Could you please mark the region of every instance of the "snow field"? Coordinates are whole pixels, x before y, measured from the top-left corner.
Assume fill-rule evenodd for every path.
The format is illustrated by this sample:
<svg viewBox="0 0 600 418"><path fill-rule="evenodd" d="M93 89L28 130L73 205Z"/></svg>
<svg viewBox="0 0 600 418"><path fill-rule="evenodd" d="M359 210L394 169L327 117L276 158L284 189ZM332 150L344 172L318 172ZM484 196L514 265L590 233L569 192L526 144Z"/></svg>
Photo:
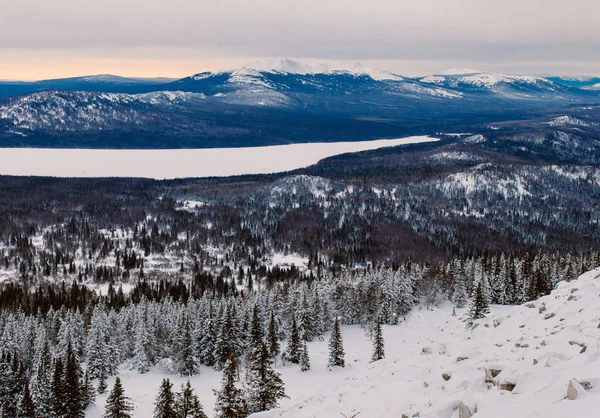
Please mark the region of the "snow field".
<svg viewBox="0 0 600 418"><path fill-rule="evenodd" d="M561 282L551 294L531 303L519 306L492 306L490 315L469 327L461 319L465 310L457 310L457 316L452 316L452 306L447 304L439 308L416 309L399 326L384 326L386 359L371 364L372 344L364 329L357 326L342 327L347 367L330 371L326 366L328 357L327 339L308 344L312 370L302 373L297 366L277 366L285 384L289 399L282 399L280 408L254 415L261 418L284 417L321 417L352 416L356 414L361 418L415 416L437 418L464 418L470 416L467 411L477 418L534 418L597 417L600 405L600 269L596 269L569 283ZM162 377L169 377L177 388L188 379L166 374L156 368L143 376L122 366L121 375L127 396L132 397L136 406L134 417L152 417L153 404ZM210 417L213 411L214 401L212 390L220 387L221 373L203 367L200 374L189 379ZM88 411L87 417L98 418L102 416L106 395L97 397L96 405ZM572 399L567 398L570 381L573 387L570 392Z"/></svg>

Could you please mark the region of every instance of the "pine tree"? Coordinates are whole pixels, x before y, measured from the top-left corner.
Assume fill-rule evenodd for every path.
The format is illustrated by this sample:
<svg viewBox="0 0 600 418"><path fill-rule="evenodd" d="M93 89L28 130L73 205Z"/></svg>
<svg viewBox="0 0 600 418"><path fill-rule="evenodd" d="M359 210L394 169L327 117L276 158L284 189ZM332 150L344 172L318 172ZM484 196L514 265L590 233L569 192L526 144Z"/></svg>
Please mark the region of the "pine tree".
<svg viewBox="0 0 600 418"><path fill-rule="evenodd" d="M223 370L222 387L220 391L213 391L217 397L215 408L215 418L246 418L249 414L243 390L237 388L235 384L238 378L238 359L232 356L227 361Z"/></svg>
<svg viewBox="0 0 600 418"><path fill-rule="evenodd" d="M261 320L260 319L258 306L255 304L253 308L251 321L249 333L248 346L251 352L259 344L263 342L263 338L264 334Z"/></svg>
<svg viewBox="0 0 600 418"><path fill-rule="evenodd" d="M215 353L218 365L222 367L230 357L239 357L242 353L242 342L241 340L236 315L235 306L232 302L227 308L224 314L224 318L222 322L220 332L216 342Z"/></svg>
<svg viewBox="0 0 600 418"><path fill-rule="evenodd" d="M274 313L272 310L271 313L267 333L267 343L269 351L270 356L275 360L279 354L280 350L280 346L277 333L277 325L275 319Z"/></svg>
<svg viewBox="0 0 600 418"><path fill-rule="evenodd" d="M84 404L85 402L82 384L83 373L81 367L70 342L69 342L65 357L61 397L63 398L64 410L68 417L73 418L84 418Z"/></svg>
<svg viewBox="0 0 600 418"><path fill-rule="evenodd" d="M338 318L336 316L332 332L329 342L329 357L328 366L343 367L345 366L344 356L343 341Z"/></svg>
<svg viewBox="0 0 600 418"><path fill-rule="evenodd" d="M51 412L53 405L53 371L54 371L52 355L50 353L48 342L44 341L36 366L36 374L32 381L33 397L34 397L37 410L37 416L40 418L52 418Z"/></svg>
<svg viewBox="0 0 600 418"><path fill-rule="evenodd" d="M383 334L381 321L378 319L375 325L373 340L373 349L372 362L374 362L382 359L385 357L384 344Z"/></svg>
<svg viewBox="0 0 600 418"><path fill-rule="evenodd" d="M54 365L54 369L52 383L52 403L51 408L53 416L58 417L63 417L68 416L67 413L63 395L65 390L64 385L63 375L64 371L63 363L61 358L56 358Z"/></svg>
<svg viewBox="0 0 600 418"><path fill-rule="evenodd" d="M175 409L177 418L208 418L204 412L201 404L196 394L195 395L189 381L188 380L186 385L181 387L181 392L176 393Z"/></svg>
<svg viewBox="0 0 600 418"><path fill-rule="evenodd" d="M142 374L148 372L151 366L151 362L149 353L151 344L151 338L146 321L146 314L144 309L144 313L139 314L135 325L134 346L134 357L132 363L132 367Z"/></svg>
<svg viewBox="0 0 600 418"><path fill-rule="evenodd" d="M24 387L23 394L19 402L18 408L19 412L17 418L37 418L36 408L29 389L29 385L27 383Z"/></svg>
<svg viewBox="0 0 600 418"><path fill-rule="evenodd" d="M175 408L175 400L174 395L172 389L172 385L168 378L164 378L162 382L155 404L154 414L154 418L177 418L177 414Z"/></svg>
<svg viewBox="0 0 600 418"><path fill-rule="evenodd" d="M468 299L467 292L464 279L460 278L455 278L455 287L453 295L453 301L454 305L458 308L462 308L466 306Z"/></svg>
<svg viewBox="0 0 600 418"><path fill-rule="evenodd" d="M314 321L312 315L313 313L311 308L309 305L306 293L306 291L303 295L299 316L299 327L298 325L299 333L304 341L311 341L315 338Z"/></svg>
<svg viewBox="0 0 600 418"><path fill-rule="evenodd" d="M467 319L473 321L471 320L479 319L483 318L490 312L489 307L488 299L483 285L482 280L479 280L475 286L473 290L471 298L471 302L468 314Z"/></svg>
<svg viewBox="0 0 600 418"><path fill-rule="evenodd" d="M300 367L301 371L308 371L310 368L310 362L308 350L306 341L304 341L303 344L302 351L300 357Z"/></svg>
<svg viewBox="0 0 600 418"><path fill-rule="evenodd" d="M299 334L294 315L292 315L292 319L290 335L286 349L284 358L291 363L295 364L299 364L300 360L300 355L301 347Z"/></svg>
<svg viewBox="0 0 600 418"><path fill-rule="evenodd" d="M190 376L194 374L197 368L197 362L195 357L194 357L192 337L188 319L186 315L182 313L179 319L177 329L175 349L175 359L179 372L181 376Z"/></svg>
<svg viewBox="0 0 600 418"><path fill-rule="evenodd" d="M255 349L252 359L252 363L249 365L246 379L247 389L247 399L249 411L252 413L269 410L277 407L279 398L285 397L284 385L279 374L272 367L272 361L265 344L261 342Z"/></svg>
<svg viewBox="0 0 600 418"><path fill-rule="evenodd" d="M108 327L106 318L106 314L101 310L103 309L99 306L94 309L91 324L87 340L87 369L89 372L90 378L99 380L98 392L103 394L106 387L106 380L110 374L110 368L111 358L109 344Z"/></svg>
<svg viewBox="0 0 600 418"><path fill-rule="evenodd" d="M200 335L195 337L197 342L197 347L196 351L200 362L205 365L211 367L215 365L217 361L215 354L215 350L217 339L217 334L216 319L213 312L212 302L209 302L209 307L207 316L204 321L201 328L199 329Z"/></svg>
<svg viewBox="0 0 600 418"><path fill-rule="evenodd" d="M117 375L114 386L108 397L103 418L131 418L132 416L128 413L134 409L130 399L124 394L124 390L119 377Z"/></svg>

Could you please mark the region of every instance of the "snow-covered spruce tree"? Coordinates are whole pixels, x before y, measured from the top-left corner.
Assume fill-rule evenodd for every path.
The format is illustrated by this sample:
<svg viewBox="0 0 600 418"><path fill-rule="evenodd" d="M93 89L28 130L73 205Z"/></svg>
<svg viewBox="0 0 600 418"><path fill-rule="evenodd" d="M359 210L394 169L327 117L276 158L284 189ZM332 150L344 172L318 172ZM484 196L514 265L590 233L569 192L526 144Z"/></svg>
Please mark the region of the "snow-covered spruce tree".
<svg viewBox="0 0 600 418"><path fill-rule="evenodd" d="M277 325L275 320L275 316L273 311L271 311L269 323L267 331L266 342L267 343L270 356L276 361L277 357L280 352L280 342L279 344Z"/></svg>
<svg viewBox="0 0 600 418"><path fill-rule="evenodd" d="M62 379L62 392L60 395L63 399L63 405L66 415L70 418L82 418L86 415L84 413L85 407L85 396L83 384L83 373L82 369L70 343L68 345L64 361L64 369Z"/></svg>
<svg viewBox="0 0 600 418"><path fill-rule="evenodd" d="M292 317L290 334L284 355L284 359L289 362L295 364L299 364L300 360L301 345L300 338L294 315L292 313Z"/></svg>
<svg viewBox="0 0 600 418"><path fill-rule="evenodd" d="M215 348L215 353L217 360L217 365L222 368L230 357L237 357L241 355L242 340L241 340L236 317L235 305L230 303L224 313L224 317L222 322L221 327Z"/></svg>
<svg viewBox="0 0 600 418"><path fill-rule="evenodd" d="M174 394L172 390L172 384L168 378L164 378L162 382L155 403L154 415L152 416L155 418L178 418L175 408L175 399Z"/></svg>
<svg viewBox="0 0 600 418"><path fill-rule="evenodd" d="M181 376L191 376L197 371L197 360L194 355L192 336L188 318L183 309L182 310L179 317L175 340L174 355L177 368Z"/></svg>
<svg viewBox="0 0 600 418"><path fill-rule="evenodd" d="M132 367L142 374L148 372L152 363L151 358L151 353L153 350L153 337L147 325L147 313L145 308L143 308L143 312L139 312L136 318L135 324L134 345L134 356L132 362Z"/></svg>
<svg viewBox="0 0 600 418"><path fill-rule="evenodd" d="M53 395L52 388L54 365L48 342L45 341L42 346L40 355L36 364L36 374L33 378L32 383L32 394L34 398L37 410L36 415L40 418L52 418L51 412L53 403Z"/></svg>
<svg viewBox="0 0 600 418"><path fill-rule="evenodd" d="M384 343L381 320L380 322L379 318L376 322L373 335L373 352L371 361L374 362L383 359L385 356Z"/></svg>
<svg viewBox="0 0 600 418"><path fill-rule="evenodd" d="M64 381L63 377L64 369L63 362L61 358L57 358L54 363L54 367L52 383L52 402L51 409L53 417L64 417L68 416L66 408L64 401Z"/></svg>
<svg viewBox="0 0 600 418"><path fill-rule="evenodd" d="M176 393L175 408L177 418L208 418L206 414L204 413L203 408L197 396L194 392L188 380L186 384L181 386L181 391Z"/></svg>
<svg viewBox="0 0 600 418"><path fill-rule="evenodd" d="M336 316L334 323L333 328L329 342L329 357L328 366L337 367L345 367L344 355L343 340L340 328L339 320Z"/></svg>
<svg viewBox="0 0 600 418"><path fill-rule="evenodd" d="M111 368L117 366L111 366L111 355L109 347L108 325L107 324L106 315L101 306L97 306L94 310L87 339L87 369L91 379L98 379L99 383L98 388L98 393L103 393L106 388L106 380L110 374Z"/></svg>
<svg viewBox="0 0 600 418"><path fill-rule="evenodd" d="M310 365L310 360L306 341L303 341L302 351L300 357L300 370L304 372L309 370L311 366Z"/></svg>
<svg viewBox="0 0 600 418"><path fill-rule="evenodd" d="M313 310L309 303L307 297L307 291L309 290L305 289L302 296L302 301L300 305L300 311L298 317L298 326L299 334L307 341L312 341L316 335L314 328Z"/></svg>
<svg viewBox="0 0 600 418"><path fill-rule="evenodd" d="M466 319L470 321L483 318L489 313L489 305L488 298L486 294L482 280L479 280L474 287L471 297L471 300L468 314Z"/></svg>
<svg viewBox="0 0 600 418"><path fill-rule="evenodd" d="M238 359L232 356L227 361L223 370L222 385L221 390L217 391L213 391L216 397L215 410L215 418L244 418L249 415L247 403L245 397L244 391L236 387L236 383L238 379Z"/></svg>
<svg viewBox="0 0 600 418"><path fill-rule="evenodd" d="M269 410L277 407L279 398L286 397L283 383L279 374L272 368L272 360L264 343L260 342L255 348L252 356L252 360L248 367L246 378L246 388L248 408L250 413L252 413Z"/></svg>
<svg viewBox="0 0 600 418"><path fill-rule="evenodd" d="M455 277L454 283L454 291L452 299L454 304L456 308L461 308L465 307L468 301L468 297L466 287L465 280L460 277Z"/></svg>
<svg viewBox="0 0 600 418"><path fill-rule="evenodd" d="M130 413L133 409L133 405L130 399L125 394L120 378L117 375L113 388L108 397L103 418L130 418L132 417Z"/></svg>
<svg viewBox="0 0 600 418"><path fill-rule="evenodd" d="M257 352L256 348L263 342L264 330L263 332L262 322L260 318L259 313L258 305L255 304L252 311L252 317L250 322L250 326L248 340L248 348L247 361L251 363L253 359L252 356Z"/></svg>
<svg viewBox="0 0 600 418"><path fill-rule="evenodd" d="M196 348L196 355L201 363L210 367L214 366L216 362L215 351L217 336L217 331L216 320L212 301L209 301L208 308L208 313L201 327L198 328L195 336Z"/></svg>
<svg viewBox="0 0 600 418"><path fill-rule="evenodd" d="M35 418L39 415L36 414L36 407L33 400L29 389L29 385L27 383L24 387L23 393L18 405L18 418Z"/></svg>

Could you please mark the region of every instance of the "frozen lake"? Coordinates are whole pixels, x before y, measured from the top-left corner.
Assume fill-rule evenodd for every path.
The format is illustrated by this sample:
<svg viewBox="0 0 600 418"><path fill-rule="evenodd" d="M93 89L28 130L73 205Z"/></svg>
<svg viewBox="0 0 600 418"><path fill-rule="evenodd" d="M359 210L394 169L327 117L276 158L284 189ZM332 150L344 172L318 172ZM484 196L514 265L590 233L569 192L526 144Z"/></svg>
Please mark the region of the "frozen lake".
<svg viewBox="0 0 600 418"><path fill-rule="evenodd" d="M305 167L316 163L321 159L340 154L370 150L386 147L434 141L439 139L425 136L416 136L403 138L357 142L312 143L262 147L240 148L151 150L54 149L28 148L0 148L0 175L71 177L134 177L162 179L277 173Z"/></svg>

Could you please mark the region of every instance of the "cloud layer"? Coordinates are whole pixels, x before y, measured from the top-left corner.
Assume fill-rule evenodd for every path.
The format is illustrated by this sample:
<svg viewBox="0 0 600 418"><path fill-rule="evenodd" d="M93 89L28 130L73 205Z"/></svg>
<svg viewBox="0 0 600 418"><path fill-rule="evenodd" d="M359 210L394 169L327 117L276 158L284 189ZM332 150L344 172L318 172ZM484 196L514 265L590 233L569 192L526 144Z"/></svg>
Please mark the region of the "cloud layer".
<svg viewBox="0 0 600 418"><path fill-rule="evenodd" d="M0 15L0 56L24 57L51 51L90 59L109 58L176 60L217 60L253 57L301 57L342 60L460 61L478 63L512 63L533 62L542 63L538 71L544 71L544 63L581 63L581 72L586 66L596 68L600 50L600 33L597 29L600 3L594 0L472 0L223 0L216 1L193 0L10 0Z"/></svg>

